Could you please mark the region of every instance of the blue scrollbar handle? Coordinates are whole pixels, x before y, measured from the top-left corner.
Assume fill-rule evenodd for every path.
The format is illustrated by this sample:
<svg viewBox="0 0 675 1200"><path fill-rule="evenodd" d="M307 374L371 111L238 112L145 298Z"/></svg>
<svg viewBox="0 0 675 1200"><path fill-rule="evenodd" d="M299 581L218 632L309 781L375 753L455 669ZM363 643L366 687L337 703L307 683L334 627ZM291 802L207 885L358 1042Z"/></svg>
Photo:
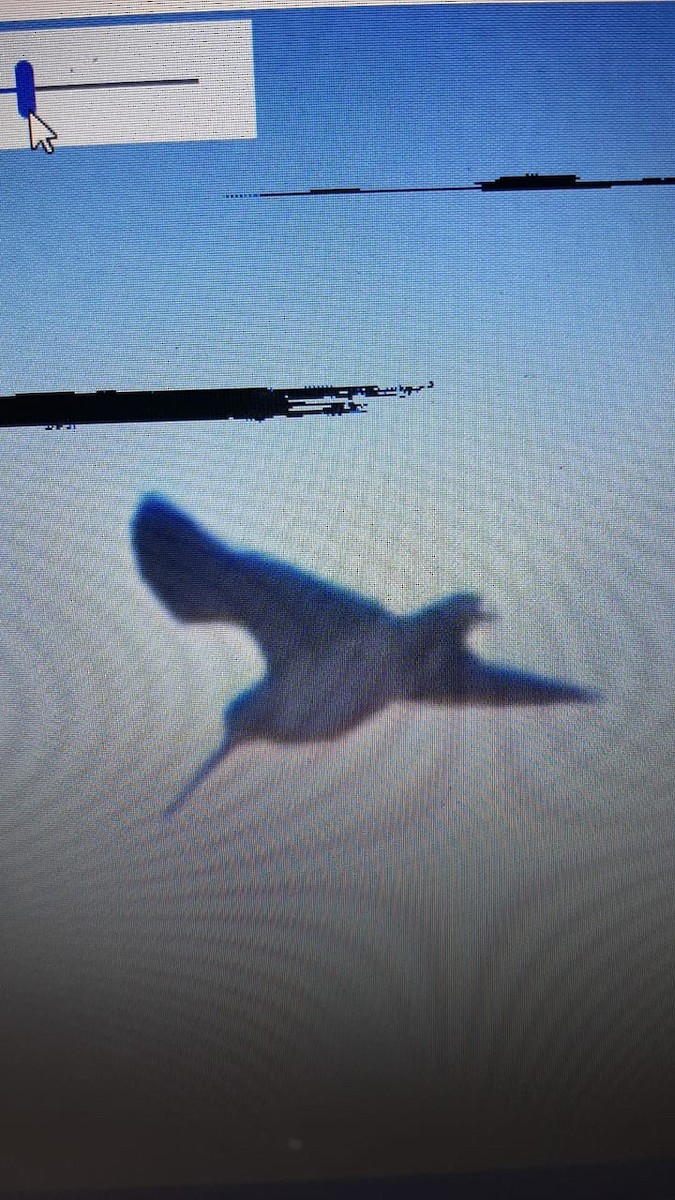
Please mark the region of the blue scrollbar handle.
<svg viewBox="0 0 675 1200"><path fill-rule="evenodd" d="M15 64L15 77L18 112L21 117L28 119L31 113L36 114L36 97L33 65L28 60L21 60Z"/></svg>

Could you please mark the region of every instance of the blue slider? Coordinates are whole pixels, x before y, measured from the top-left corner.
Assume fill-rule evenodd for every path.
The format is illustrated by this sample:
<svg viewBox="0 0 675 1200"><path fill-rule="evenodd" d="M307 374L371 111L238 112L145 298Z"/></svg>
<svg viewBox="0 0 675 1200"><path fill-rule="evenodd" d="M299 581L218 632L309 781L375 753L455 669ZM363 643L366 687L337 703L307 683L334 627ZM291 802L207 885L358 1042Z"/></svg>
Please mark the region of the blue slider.
<svg viewBox="0 0 675 1200"><path fill-rule="evenodd" d="M26 60L22 60L15 64L15 76L17 103L19 115L28 120L30 113L36 114L36 96L34 74L32 64Z"/></svg>

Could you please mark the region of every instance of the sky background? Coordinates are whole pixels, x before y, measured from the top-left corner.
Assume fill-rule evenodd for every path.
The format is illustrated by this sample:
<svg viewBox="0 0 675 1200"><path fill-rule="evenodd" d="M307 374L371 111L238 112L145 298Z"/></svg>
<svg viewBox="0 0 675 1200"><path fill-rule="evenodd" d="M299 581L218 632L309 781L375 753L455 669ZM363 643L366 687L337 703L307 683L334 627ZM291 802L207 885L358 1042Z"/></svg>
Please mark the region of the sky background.
<svg viewBox="0 0 675 1200"><path fill-rule="evenodd" d="M591 329L597 354L612 344L617 314L626 306L635 319L649 305L649 337L666 336L670 320L672 195L660 189L542 195L465 194L273 201L227 201L228 193L322 186L460 184L526 171L575 173L584 178L631 178L672 173L673 5L524 6L270 13L253 16L258 139L236 143L70 150L48 162L24 150L3 155L2 272L0 306L13 320L3 322L0 392L176 384L300 383L414 371L451 381L465 359L489 363L541 342L546 362L566 360Z"/></svg>
<svg viewBox="0 0 675 1200"><path fill-rule="evenodd" d="M675 7L669 3L345 10L253 14L257 141L1 154L0 394L66 389L428 382L436 387L406 401L373 401L364 417L3 432L0 676L0 923L8 980L0 1000L7 1102L0 1139L0 1186L59 1187L480 1168L668 1153L675 1067L673 1012L673 504L673 188L236 201L229 193L310 187L460 184L526 171L575 173L586 179L674 175ZM241 631L178 627L140 583L129 546L129 520L146 490L161 491L230 542L276 555L406 612L457 589L478 590L503 619L479 640L484 655L603 690L600 707L495 713L396 706L331 747L241 748L169 827L157 817L219 738L223 705L262 671L260 655Z"/></svg>

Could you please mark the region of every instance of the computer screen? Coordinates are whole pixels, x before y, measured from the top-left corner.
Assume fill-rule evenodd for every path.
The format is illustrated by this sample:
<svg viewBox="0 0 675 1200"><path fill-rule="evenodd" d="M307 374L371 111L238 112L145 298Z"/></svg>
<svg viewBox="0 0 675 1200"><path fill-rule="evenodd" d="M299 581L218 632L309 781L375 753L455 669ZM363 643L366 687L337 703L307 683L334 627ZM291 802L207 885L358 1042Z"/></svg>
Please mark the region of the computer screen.
<svg viewBox="0 0 675 1200"><path fill-rule="evenodd" d="M0 1189L47 1190L390 1177L651 1160L671 1155L675 1040L673 427L675 7L673 3L268 5L1 0L0 9L0 341L0 807L2 1100Z"/></svg>

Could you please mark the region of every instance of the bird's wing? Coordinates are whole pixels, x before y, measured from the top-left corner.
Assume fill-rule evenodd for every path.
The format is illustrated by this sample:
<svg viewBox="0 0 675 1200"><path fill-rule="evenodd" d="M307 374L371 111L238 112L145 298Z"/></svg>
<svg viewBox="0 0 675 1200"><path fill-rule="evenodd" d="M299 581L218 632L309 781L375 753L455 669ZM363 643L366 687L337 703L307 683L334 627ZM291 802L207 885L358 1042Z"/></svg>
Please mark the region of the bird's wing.
<svg viewBox="0 0 675 1200"><path fill-rule="evenodd" d="M162 497L148 496L141 502L131 525L132 542L141 576L164 605L179 620L190 622L231 622L246 628L256 639L273 666L276 661L287 660L297 646L327 642L332 638L336 623L339 628L375 619L386 611L375 602L325 582L291 566L259 554L236 550L223 543Z"/></svg>

